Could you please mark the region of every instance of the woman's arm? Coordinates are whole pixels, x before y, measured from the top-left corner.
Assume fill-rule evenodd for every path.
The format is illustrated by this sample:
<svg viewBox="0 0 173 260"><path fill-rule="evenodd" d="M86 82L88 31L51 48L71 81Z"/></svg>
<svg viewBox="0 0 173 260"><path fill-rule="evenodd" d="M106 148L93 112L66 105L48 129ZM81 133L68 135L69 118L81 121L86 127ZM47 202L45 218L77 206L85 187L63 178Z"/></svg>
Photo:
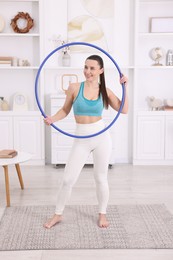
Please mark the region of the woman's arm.
<svg viewBox="0 0 173 260"><path fill-rule="evenodd" d="M109 89L107 89L109 101L109 105L115 110L118 111L121 105L121 102L117 96ZM124 83L125 89L125 96L124 105L122 111L120 112L125 114L128 113L128 100L127 85L128 81L127 77L123 75L120 80L120 84Z"/></svg>
<svg viewBox="0 0 173 260"><path fill-rule="evenodd" d="M66 117L69 113L72 107L73 102L74 98L74 85L70 85L67 91L66 92L66 98L63 106L59 111L58 109L57 113L52 116L48 116L45 118L44 119L45 124L48 125L49 125L57 121L61 120Z"/></svg>

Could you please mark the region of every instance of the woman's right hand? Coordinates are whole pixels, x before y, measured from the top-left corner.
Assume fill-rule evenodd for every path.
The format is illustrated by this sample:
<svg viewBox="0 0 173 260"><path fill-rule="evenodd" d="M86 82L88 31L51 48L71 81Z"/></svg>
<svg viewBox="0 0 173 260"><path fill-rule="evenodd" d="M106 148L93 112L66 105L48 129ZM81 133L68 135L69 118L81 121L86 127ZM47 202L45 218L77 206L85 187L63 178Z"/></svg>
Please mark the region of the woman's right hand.
<svg viewBox="0 0 173 260"><path fill-rule="evenodd" d="M53 122L52 117L50 116L46 116L48 117L44 118L44 123L47 125L51 125Z"/></svg>

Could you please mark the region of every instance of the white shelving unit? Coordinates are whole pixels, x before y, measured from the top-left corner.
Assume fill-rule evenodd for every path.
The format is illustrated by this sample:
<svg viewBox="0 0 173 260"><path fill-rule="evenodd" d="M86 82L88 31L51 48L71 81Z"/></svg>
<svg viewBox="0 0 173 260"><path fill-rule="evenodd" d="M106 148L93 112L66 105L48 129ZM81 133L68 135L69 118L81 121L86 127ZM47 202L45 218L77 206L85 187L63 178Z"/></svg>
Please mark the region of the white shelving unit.
<svg viewBox="0 0 173 260"><path fill-rule="evenodd" d="M115 0L115 15L112 27L113 33L112 39L114 42L113 46L114 48L110 54L116 61L124 74L128 75L131 83L133 80L133 73L134 69L133 56L133 52L129 51L129 45L132 46L133 37L127 29L127 24L131 27L133 23L133 15L131 11L133 9L128 0ZM45 110L47 114L55 113L64 99L64 94L61 88L61 78L63 74L73 73L78 75L79 82L84 80L83 72L84 60L92 53L83 52L78 53L71 53L71 67L62 67L59 61L59 53L54 54L46 64L44 71L45 79ZM132 133L132 127L129 123L132 117L132 111L130 111L129 115L121 115L114 126L110 127L113 143L113 149L110 164L119 163L128 163L131 159L131 151L129 147L132 139L131 137ZM45 52L48 53L53 50L53 45L50 40L52 35L57 35L57 31L64 39L67 37L67 9L68 1L50 0L49 4L48 11L45 15ZM60 133L53 128L46 127L46 155L47 161L53 164L62 164L66 163L71 144L73 139ZM121 98L121 85L119 85L119 75L115 67L111 61L101 53L98 53L104 57L107 87L112 88ZM74 123L74 118L68 117L67 119L63 119L60 125L60 127L70 133L73 133L74 128L71 127ZM117 113L113 110L109 116L108 121L111 122ZM92 163L92 158L89 159L87 163ZM59 9L54 7L60 5L61 5L61 9ZM128 8L123 8L125 4ZM116 25L121 23L121 27Z"/></svg>
<svg viewBox="0 0 173 260"><path fill-rule="evenodd" d="M0 84L1 88L0 92L0 96L9 102L9 111L0 111L0 126L1 130L0 149L15 149L19 151L29 152L33 155L32 160L27 163L34 164L45 164L44 139L44 128L43 121L37 107L35 100L34 84L37 71L39 67L42 56L42 30L41 25L42 21L41 16L43 12L42 1L36 0L0 0L0 15L5 19L5 25L4 29L0 34L1 49L0 54L1 57L14 57L18 59L27 60L30 64L30 66L14 66L6 67L1 64L0 71ZM28 13L34 20L34 27L27 33L15 33L10 25L11 21L19 12ZM27 96L28 107L28 111L13 111L13 97L17 92ZM43 104L44 91L43 84L43 79L40 77L39 85L41 86L39 91L41 103Z"/></svg>
<svg viewBox="0 0 173 260"><path fill-rule="evenodd" d="M113 133L113 140L115 147L113 159L115 163L131 162L135 164L156 164L173 165L173 140L172 136L173 128L173 111L150 111L146 99L147 96L154 96L160 99L172 98L173 66L166 66L166 53L169 49L173 49L173 33L151 33L149 30L149 21L151 17L172 17L173 4L173 0L115 0L115 15L112 27L112 32L113 48L110 53L120 67L123 73L127 75L129 79L129 88L130 110L127 116L122 115L112 129ZM10 107L10 111L0 111L1 128L5 137L0 139L0 149L6 147L19 149L30 152L34 154L33 163L44 163L44 137L46 138L46 159L48 163L53 162L51 156L52 148L51 143L52 133L52 129L46 127L46 135L44 136L44 128L43 121L35 101L34 84L37 71L41 62L55 47L50 40L53 35L61 35L63 40L67 38L67 13L68 1L54 0L10 0L0 0L0 14L5 18L5 28L0 34L0 39L1 47L0 56L5 56L16 57L20 59L27 59L31 66L27 67L0 67L0 84L1 88L0 93L9 103ZM39 82L39 93L41 104L47 114L51 113L51 98L56 99L59 103L59 98L63 93L61 89L61 78L63 74L72 73L79 75L79 81L83 80L82 66L86 53L71 54L72 60L71 67L62 67L59 62L59 54L55 53L45 65L42 71ZM35 24L33 29L27 34L14 33L10 25L11 19L20 11L29 13L34 20ZM13 96L16 92L24 93L28 98L29 111L16 112L12 110ZM107 86L114 89L119 96L121 87L114 82L118 82L118 75L114 75L116 70L110 61L106 65L106 78ZM164 66L152 66L153 62L149 55L150 50L156 47L162 47L165 53L164 59L160 61ZM24 135L28 141L29 131L26 126L31 127L34 132L32 139L33 140L38 140L37 150L33 141L33 145L29 143L20 143L19 133ZM69 137L60 135L61 142L65 137L69 150ZM60 152L66 148L61 145ZM62 162L66 162L66 157L64 157ZM65 121L61 128L66 126ZM14 129L13 133L8 129ZM59 134L57 131L54 136Z"/></svg>
<svg viewBox="0 0 173 260"><path fill-rule="evenodd" d="M146 99L149 96L153 96L162 100L169 98L173 98L172 84L173 80L173 66L166 66L166 53L169 49L173 49L173 33L151 33L149 30L149 21L151 17L171 17L173 8L173 0L136 0L135 5L135 64L135 68L134 73L135 77L134 86L134 113L133 158L133 164L148 164L169 165L173 165L173 155L171 146L173 143L173 126L172 122L173 118L173 111L150 111ZM153 62L149 55L151 48L161 47L164 51L164 59L161 60L162 66L152 66Z"/></svg>

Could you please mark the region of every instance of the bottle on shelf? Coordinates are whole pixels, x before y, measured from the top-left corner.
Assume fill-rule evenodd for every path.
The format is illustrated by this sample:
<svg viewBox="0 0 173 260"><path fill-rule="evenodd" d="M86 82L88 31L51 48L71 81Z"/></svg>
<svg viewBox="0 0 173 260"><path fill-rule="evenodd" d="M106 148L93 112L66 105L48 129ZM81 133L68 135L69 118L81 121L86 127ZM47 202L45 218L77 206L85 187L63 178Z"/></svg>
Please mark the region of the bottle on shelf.
<svg viewBox="0 0 173 260"><path fill-rule="evenodd" d="M0 110L2 110L1 107L3 101L3 97L0 97Z"/></svg>
<svg viewBox="0 0 173 260"><path fill-rule="evenodd" d="M62 60L62 66L69 67L70 67L71 59L70 55L66 50L64 53L63 51Z"/></svg>
<svg viewBox="0 0 173 260"><path fill-rule="evenodd" d="M166 65L169 66L173 66L173 50L168 50L166 60Z"/></svg>
<svg viewBox="0 0 173 260"><path fill-rule="evenodd" d="M5 98L4 97L0 97L1 103L0 102L1 107L0 107L2 111L8 111L9 109L9 105L7 101L3 99Z"/></svg>

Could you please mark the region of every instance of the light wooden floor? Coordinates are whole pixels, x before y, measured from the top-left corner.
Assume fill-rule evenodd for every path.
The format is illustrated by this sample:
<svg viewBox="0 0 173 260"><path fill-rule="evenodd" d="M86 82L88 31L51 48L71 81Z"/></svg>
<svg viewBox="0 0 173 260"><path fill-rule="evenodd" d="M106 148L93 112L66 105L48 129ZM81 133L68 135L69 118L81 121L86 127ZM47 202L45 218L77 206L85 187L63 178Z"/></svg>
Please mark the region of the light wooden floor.
<svg viewBox="0 0 173 260"><path fill-rule="evenodd" d="M146 203L165 203L168 209L173 213L173 167L169 166L143 166L121 165L115 165L109 172L110 196L110 204L123 204ZM25 188L22 192L20 188L16 173L14 167L10 166L9 169L10 182L11 200L11 205L54 205L56 200L56 195L57 189L63 174L63 167L57 168L57 169L50 165L44 166L21 166ZM13 259L22 260L79 260L110 260L114 259L119 260L173 260L173 250L141 250L81 250L31 251L0 252L0 260L3 259L9 260ZM95 187L92 172L92 167L89 166L84 168L78 181L74 187L70 202L69 204L96 204ZM3 170L0 168L0 214L1 216L6 205L5 196L4 177Z"/></svg>

